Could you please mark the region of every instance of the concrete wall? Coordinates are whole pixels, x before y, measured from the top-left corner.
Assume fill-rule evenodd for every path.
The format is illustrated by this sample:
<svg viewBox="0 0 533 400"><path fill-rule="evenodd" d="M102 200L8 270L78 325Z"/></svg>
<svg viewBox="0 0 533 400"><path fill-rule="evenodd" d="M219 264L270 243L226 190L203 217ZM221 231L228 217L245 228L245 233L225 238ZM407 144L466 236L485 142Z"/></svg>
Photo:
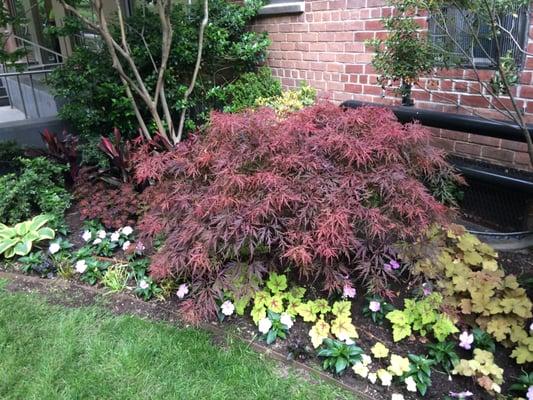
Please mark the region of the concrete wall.
<svg viewBox="0 0 533 400"><path fill-rule="evenodd" d="M45 146L40 135L45 129L58 133L68 130L67 124L56 117L46 117L46 118L0 123L0 141L15 141L21 146L25 147L40 148L44 148Z"/></svg>

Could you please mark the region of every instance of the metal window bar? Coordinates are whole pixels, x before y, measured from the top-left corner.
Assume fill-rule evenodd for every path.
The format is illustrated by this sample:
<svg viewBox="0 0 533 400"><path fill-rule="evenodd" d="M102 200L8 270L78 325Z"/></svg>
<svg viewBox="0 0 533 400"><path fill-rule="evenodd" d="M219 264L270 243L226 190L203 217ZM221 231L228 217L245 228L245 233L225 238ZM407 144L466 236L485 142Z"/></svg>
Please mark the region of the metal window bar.
<svg viewBox="0 0 533 400"><path fill-rule="evenodd" d="M463 61L466 67L471 66L471 60L467 60L463 52L470 53L476 68L494 68L497 61L496 43L492 38L490 25L482 22L477 17L455 6L450 5L441 9L441 17L430 16L429 23L429 33L433 43L458 59ZM524 49L527 41L527 33L529 22L529 8L524 6L516 9L515 13L510 13L499 17L502 26L511 33L512 37L503 31L498 39L501 57L510 52L516 62L517 66L522 66L525 58L520 48ZM439 18L445 18L446 32ZM477 41L473 36L477 36ZM453 42L450 37L454 38Z"/></svg>

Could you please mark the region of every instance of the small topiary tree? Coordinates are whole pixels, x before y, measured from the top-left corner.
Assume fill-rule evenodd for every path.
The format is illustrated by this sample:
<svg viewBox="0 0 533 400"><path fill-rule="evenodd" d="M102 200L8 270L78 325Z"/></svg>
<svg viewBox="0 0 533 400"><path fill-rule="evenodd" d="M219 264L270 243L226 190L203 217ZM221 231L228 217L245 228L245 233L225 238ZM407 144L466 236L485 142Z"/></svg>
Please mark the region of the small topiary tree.
<svg viewBox="0 0 533 400"><path fill-rule="evenodd" d="M185 314L191 321L214 316L215 307L213 286L240 263L253 267L262 257L271 271L282 265L301 277L322 281L324 290L333 291L341 289L347 275L366 283L375 291L384 292L393 273L382 266L396 255L395 243L416 238L431 224L445 219L446 208L435 200L416 176L436 174L447 167L440 152L429 145L430 132L417 124L401 125L390 111L377 108L345 110L326 102L295 113L280 121L272 110L265 108L241 114L212 113L209 129L169 152L152 154L150 144L142 145L133 157L138 183L153 182L143 193L146 211L138 224L145 241L160 235L165 238L163 246L152 258L151 274L157 279L172 277L192 282L194 296L183 304Z"/></svg>

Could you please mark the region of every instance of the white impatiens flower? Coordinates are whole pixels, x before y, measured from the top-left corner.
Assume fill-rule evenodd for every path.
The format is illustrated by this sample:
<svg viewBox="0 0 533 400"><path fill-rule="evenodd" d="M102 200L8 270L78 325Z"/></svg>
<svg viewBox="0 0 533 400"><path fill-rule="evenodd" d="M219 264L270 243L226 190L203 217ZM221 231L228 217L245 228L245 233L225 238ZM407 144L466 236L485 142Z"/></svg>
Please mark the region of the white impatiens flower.
<svg viewBox="0 0 533 400"><path fill-rule="evenodd" d="M269 332L272 326L272 322L269 318L265 317L266 318L261 319L258 324L258 329L261 333L266 334Z"/></svg>
<svg viewBox="0 0 533 400"><path fill-rule="evenodd" d="M405 399L403 395L402 394L398 394L394 393L393 395L392 393L391 400L403 400Z"/></svg>
<svg viewBox="0 0 533 400"><path fill-rule="evenodd" d="M80 274L83 274L87 269L86 261L84 260L80 260L76 262L75 267L76 272Z"/></svg>
<svg viewBox="0 0 533 400"><path fill-rule="evenodd" d="M123 230L121 231L125 236L129 236L133 231L133 228L130 226L125 226L125 227L121 229Z"/></svg>
<svg viewBox="0 0 533 400"><path fill-rule="evenodd" d="M369 368L361 362L359 362L352 367L352 369L354 372L356 374L362 377L363 378L367 378L369 374Z"/></svg>
<svg viewBox="0 0 533 400"><path fill-rule="evenodd" d="M97 233L97 237L101 239L105 239L106 237L106 231L104 230L99 230Z"/></svg>
<svg viewBox="0 0 533 400"><path fill-rule="evenodd" d="M144 279L142 279L139 283L139 288L143 290L148 289L149 285L149 283Z"/></svg>
<svg viewBox="0 0 533 400"><path fill-rule="evenodd" d="M111 234L110 239L113 242L117 242L119 240L120 236L120 232L116 231Z"/></svg>
<svg viewBox="0 0 533 400"><path fill-rule="evenodd" d="M123 251L127 251L131 244L131 242L129 241L127 241L123 243L122 248Z"/></svg>
<svg viewBox="0 0 533 400"><path fill-rule="evenodd" d="M533 323L531 323L531 325L529 327L530 332L533 332Z"/></svg>
<svg viewBox="0 0 533 400"><path fill-rule="evenodd" d="M93 241L93 245L97 245L103 242L102 241L100 238L98 238Z"/></svg>
<svg viewBox="0 0 533 400"><path fill-rule="evenodd" d="M369 373L368 376L369 381L373 384L375 384L377 380L377 374L375 373Z"/></svg>
<svg viewBox="0 0 533 400"><path fill-rule="evenodd" d="M290 315L286 313L282 313L280 317L280 322L287 327L287 329L293 328L292 327L294 323Z"/></svg>
<svg viewBox="0 0 533 400"><path fill-rule="evenodd" d="M371 364L372 362L372 358L368 355L363 353L361 357L363 365L367 366Z"/></svg>
<svg viewBox="0 0 533 400"><path fill-rule="evenodd" d="M355 341L350 338L348 338L344 340L345 344L347 345L351 345L355 344Z"/></svg>
<svg viewBox="0 0 533 400"><path fill-rule="evenodd" d="M404 382L405 382L407 390L411 392L417 392L417 388L416 383L413 377L411 376L407 378L406 378Z"/></svg>
<svg viewBox="0 0 533 400"><path fill-rule="evenodd" d="M381 369L377 371L377 375L380 380L382 385L385 386L391 386L392 382L393 376L391 373L384 369Z"/></svg>
<svg viewBox="0 0 533 400"><path fill-rule="evenodd" d="M91 232L89 230L85 230L82 235L82 239L86 242L89 242L87 241L91 240L92 236Z"/></svg>
<svg viewBox="0 0 533 400"><path fill-rule="evenodd" d="M497 393L501 393L501 386L495 383L493 383L492 386L492 390Z"/></svg>
<svg viewBox="0 0 533 400"><path fill-rule="evenodd" d="M178 288L177 292L176 293L177 297L181 299L185 297L189 292L189 289L187 284L181 284Z"/></svg>
<svg viewBox="0 0 533 400"><path fill-rule="evenodd" d="M221 311L225 316L229 316L233 314L235 309L235 307L233 303L230 301L228 300L221 304Z"/></svg>
<svg viewBox="0 0 533 400"><path fill-rule="evenodd" d="M60 246L59 243L54 242L49 245L49 251L51 254L55 254L56 253L60 250Z"/></svg>

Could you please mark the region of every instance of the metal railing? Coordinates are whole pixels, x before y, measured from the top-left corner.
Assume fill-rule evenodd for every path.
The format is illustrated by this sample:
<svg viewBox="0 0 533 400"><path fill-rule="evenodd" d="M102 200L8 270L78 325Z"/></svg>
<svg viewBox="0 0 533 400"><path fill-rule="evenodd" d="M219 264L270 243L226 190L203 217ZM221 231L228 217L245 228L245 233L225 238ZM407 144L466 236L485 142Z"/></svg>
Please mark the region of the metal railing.
<svg viewBox="0 0 533 400"><path fill-rule="evenodd" d="M42 70L15 72L8 72L0 73L0 79L6 90L6 92L11 108L20 108L15 105L21 105L21 107L26 119L29 119L31 106L28 102L33 100L33 105L37 119L41 117L41 109L36 92L36 84L46 81L46 78L54 69L48 69L46 70ZM38 75L41 79L36 79ZM27 96L29 92L31 95ZM27 90L28 87L30 91Z"/></svg>

